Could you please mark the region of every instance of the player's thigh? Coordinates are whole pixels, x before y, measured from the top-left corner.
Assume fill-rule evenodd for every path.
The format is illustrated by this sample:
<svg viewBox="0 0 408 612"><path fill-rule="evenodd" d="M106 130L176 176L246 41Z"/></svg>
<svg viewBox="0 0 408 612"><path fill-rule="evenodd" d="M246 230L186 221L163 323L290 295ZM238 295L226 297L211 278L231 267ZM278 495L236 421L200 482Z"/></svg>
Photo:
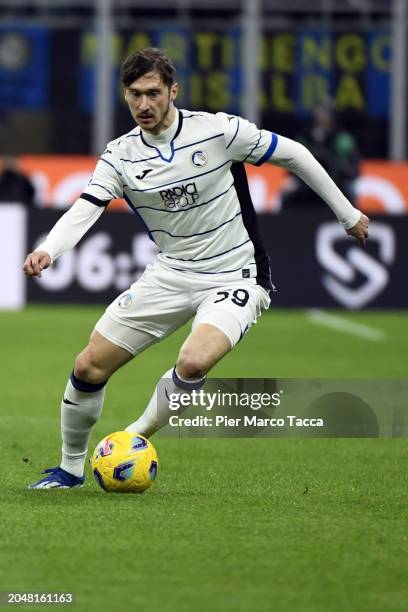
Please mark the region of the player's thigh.
<svg viewBox="0 0 408 612"><path fill-rule="evenodd" d="M231 348L231 344L229 339L224 332L210 324L203 323L196 326L184 342L180 350L177 361L177 371L180 376L187 378L204 376Z"/></svg>
<svg viewBox="0 0 408 612"><path fill-rule="evenodd" d="M99 379L107 379L118 369L132 359L133 355L128 351L112 342L100 334L98 331L94 330L91 335L88 345L84 349L78 356L75 363L75 373L78 378L83 379L99 381Z"/></svg>
<svg viewBox="0 0 408 612"><path fill-rule="evenodd" d="M202 324L212 325L225 334L229 341L232 349L256 322L262 311L269 307L270 299L266 290L259 285L242 281L207 290L199 305L193 323L193 330Z"/></svg>
<svg viewBox="0 0 408 612"><path fill-rule="evenodd" d="M139 331L150 335L157 341L167 336L189 320L194 314L194 308L191 302L190 288L183 277L165 270L156 264L146 270L142 277L127 290L120 295L110 304L102 318L97 323L96 330L108 339L135 355L145 348L143 341L140 345Z"/></svg>
<svg viewBox="0 0 408 612"><path fill-rule="evenodd" d="M112 344L129 354L133 357L139 354L152 345L158 342L159 338L152 334L124 324L111 317L109 311L106 311L96 324L94 332Z"/></svg>

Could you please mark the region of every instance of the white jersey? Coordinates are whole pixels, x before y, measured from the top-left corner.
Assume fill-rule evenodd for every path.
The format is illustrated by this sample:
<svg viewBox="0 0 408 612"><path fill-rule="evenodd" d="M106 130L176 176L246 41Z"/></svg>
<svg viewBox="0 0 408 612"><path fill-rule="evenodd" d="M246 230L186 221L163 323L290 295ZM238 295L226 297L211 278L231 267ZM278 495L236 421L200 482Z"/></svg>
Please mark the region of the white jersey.
<svg viewBox="0 0 408 612"><path fill-rule="evenodd" d="M255 215L249 193L239 197L231 170L233 162L248 162L258 165L269 159L277 145L278 137L273 133L258 128L253 124L239 117L223 113L211 114L179 110L172 126L158 136L150 135L137 127L127 134L109 143L97 165L91 181L80 197L100 206L107 205L112 198L124 198L132 210L140 217L159 250L158 260L176 270L209 275L214 274L231 275L231 279L238 278L256 278L269 290L269 263L257 233Z"/></svg>
<svg viewBox="0 0 408 612"><path fill-rule="evenodd" d="M62 216L51 230L46 239L36 250L45 250L53 261L75 245L101 215L111 199L124 197L133 211L139 215L159 249L159 263L182 273L188 272L197 278L203 275L218 275L217 280L233 281L244 278L251 278L268 290L272 288L269 269L269 259L265 252L258 232L256 219L242 162L246 161L258 165L267 161L293 172L318 194L330 207L346 231L354 226L361 220L361 213L351 205L319 163L303 145L285 137L258 128L244 119L222 113L213 114L178 111L172 125L160 135L153 136L142 131L139 127L110 143L98 163L88 186L74 205Z"/></svg>

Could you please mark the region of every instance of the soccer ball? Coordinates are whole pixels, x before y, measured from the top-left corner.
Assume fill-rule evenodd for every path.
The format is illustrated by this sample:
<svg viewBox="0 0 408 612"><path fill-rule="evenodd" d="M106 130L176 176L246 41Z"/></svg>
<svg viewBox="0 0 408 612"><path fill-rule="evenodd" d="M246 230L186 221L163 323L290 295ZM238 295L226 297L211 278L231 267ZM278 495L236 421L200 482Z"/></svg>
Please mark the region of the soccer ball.
<svg viewBox="0 0 408 612"><path fill-rule="evenodd" d="M135 434L124 431L118 431L107 436L97 445L90 461L93 474L97 482L105 491L114 492L143 492L151 485L157 475L158 461L156 450L150 441L139 434Z"/></svg>

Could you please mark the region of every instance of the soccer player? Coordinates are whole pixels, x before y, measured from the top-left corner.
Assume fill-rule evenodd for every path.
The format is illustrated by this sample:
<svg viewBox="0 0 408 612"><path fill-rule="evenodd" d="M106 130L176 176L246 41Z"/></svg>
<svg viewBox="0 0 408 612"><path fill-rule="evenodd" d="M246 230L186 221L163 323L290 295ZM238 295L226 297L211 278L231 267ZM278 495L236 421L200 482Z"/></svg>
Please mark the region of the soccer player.
<svg viewBox="0 0 408 612"><path fill-rule="evenodd" d="M353 207L308 150L297 142L259 128L242 118L220 112L215 114L179 110L174 106L178 88L173 63L160 49L148 48L132 54L124 62L121 72L124 95L136 127L128 133L109 143L97 164L91 180L78 200L58 221L42 244L26 258L23 269L28 276L38 276L67 250L73 248L100 216L112 199L124 197L131 209L140 216L160 251L154 264L147 267L142 277L112 303L97 323L87 346L78 356L66 387L61 404L62 457L59 467L44 470L47 475L30 487L35 489L79 487L84 483L84 468L91 431L102 410L106 382L114 372L152 344L164 338L193 317L192 330L180 350L175 366L163 375L167 394L197 390L203 385L208 371L236 345L270 303L271 282L268 259L257 232L254 210L248 193L238 194L231 171L232 162L270 163L287 168L308 184L331 208L346 232L363 244L368 235L368 218ZM168 398L156 388L144 413L126 429L149 437L168 421Z"/></svg>

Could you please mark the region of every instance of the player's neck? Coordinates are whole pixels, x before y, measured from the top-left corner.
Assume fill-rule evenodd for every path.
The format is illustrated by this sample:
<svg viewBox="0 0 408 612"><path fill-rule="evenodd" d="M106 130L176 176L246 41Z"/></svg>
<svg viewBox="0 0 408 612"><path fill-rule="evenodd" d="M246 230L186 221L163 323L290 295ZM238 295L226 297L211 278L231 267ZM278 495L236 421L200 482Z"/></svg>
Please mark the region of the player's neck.
<svg viewBox="0 0 408 612"><path fill-rule="evenodd" d="M176 119L177 111L173 104L171 104L167 113L158 127L158 128L157 132L153 135L157 136L161 134L173 125Z"/></svg>
<svg viewBox="0 0 408 612"><path fill-rule="evenodd" d="M155 142L160 141L164 143L172 140L177 130L178 124L178 112L176 108L172 106L164 118L157 130L151 131L142 130L143 136L147 142L151 141Z"/></svg>

